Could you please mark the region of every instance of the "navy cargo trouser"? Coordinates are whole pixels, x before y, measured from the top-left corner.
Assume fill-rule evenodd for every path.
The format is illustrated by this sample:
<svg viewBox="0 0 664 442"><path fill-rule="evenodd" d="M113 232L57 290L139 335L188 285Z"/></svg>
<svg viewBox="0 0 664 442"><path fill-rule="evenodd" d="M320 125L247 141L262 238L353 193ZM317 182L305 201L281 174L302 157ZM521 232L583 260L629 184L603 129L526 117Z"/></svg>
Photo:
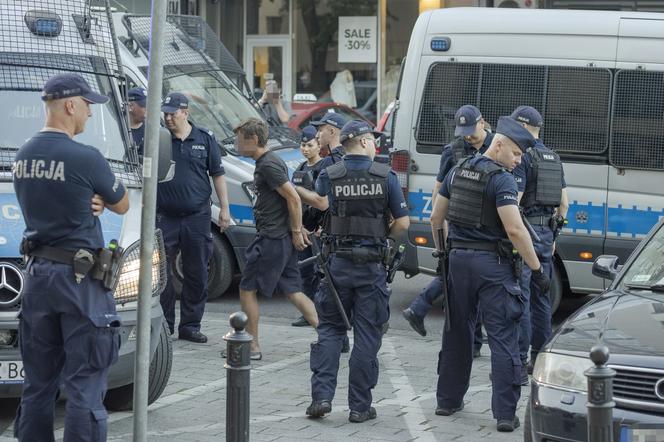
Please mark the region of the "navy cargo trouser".
<svg viewBox="0 0 664 442"><path fill-rule="evenodd" d="M160 297L163 313L172 334L174 330L176 297L172 283L173 275L173 264L179 250L181 254L183 275L184 277L180 299L180 317L179 330L186 329L193 331L199 331L208 295L208 265L212 253L211 210L209 206L205 206L198 212L183 216L172 216L161 213L157 213L157 225L162 231L168 263L168 280L165 288Z"/></svg>
<svg viewBox="0 0 664 442"><path fill-rule="evenodd" d="M434 301L442 296L443 287L439 277L434 277L430 282L411 303L409 307L414 313L414 314L423 319L428 313L432 307ZM479 351L482 346L482 332L481 311L478 318L474 335L474 341L473 345L475 351Z"/></svg>
<svg viewBox="0 0 664 442"><path fill-rule="evenodd" d="M348 400L350 411L367 412L372 402L372 390L378 382L379 370L377 354L381 346L382 328L389 318L388 297L385 268L379 263L355 264L349 260L332 256L329 265L329 269L348 317L352 319L354 343L349 362L349 383ZM319 320L318 333L318 341L311 346L310 367L313 373L311 379L313 400L332 400L335 394L341 349L347 331L327 285L327 281L323 280L316 295L315 302Z"/></svg>
<svg viewBox="0 0 664 442"><path fill-rule="evenodd" d="M488 344L491 351L492 391L492 411L495 419L513 419L520 394L520 376L521 364L518 345L518 322L524 310L524 302L518 282L514 276L509 262L492 252L463 249L452 249L449 257L450 330L444 330L442 349L439 355L437 397L438 407L455 408L460 406L468 389L472 363L473 336L476 324L478 308L482 311L482 318L488 338Z"/></svg>
<svg viewBox="0 0 664 442"><path fill-rule="evenodd" d="M550 292L542 293L531 281L531 269L524 264L520 283L526 306L523 317L520 322L519 338L520 356L522 363L527 363L529 346L532 346L530 357L534 360L540 350L551 335L551 307ZM532 225L541 241L533 244L538 257L545 273L552 279L553 275L553 232L548 226Z"/></svg>
<svg viewBox="0 0 664 442"><path fill-rule="evenodd" d="M320 278L317 263L314 261L299 268L302 281L302 292L313 301L316 293L320 284ZM298 252L298 260L302 261L313 256L312 247L308 247L302 251ZM320 246L320 240L312 235L312 239L319 242L319 248Z"/></svg>
<svg viewBox="0 0 664 442"><path fill-rule="evenodd" d="M22 299L19 327L20 349L24 367L25 378L21 400L14 427L15 435L20 441L54 441L54 406L60 385L64 386L67 395L64 440L87 442L106 441L108 415L102 402L106 392L108 369L117 360L120 341L118 330L120 319L116 313L113 295L98 281L86 276L80 283L76 283L72 267L39 258L34 258L25 271L25 287Z"/></svg>

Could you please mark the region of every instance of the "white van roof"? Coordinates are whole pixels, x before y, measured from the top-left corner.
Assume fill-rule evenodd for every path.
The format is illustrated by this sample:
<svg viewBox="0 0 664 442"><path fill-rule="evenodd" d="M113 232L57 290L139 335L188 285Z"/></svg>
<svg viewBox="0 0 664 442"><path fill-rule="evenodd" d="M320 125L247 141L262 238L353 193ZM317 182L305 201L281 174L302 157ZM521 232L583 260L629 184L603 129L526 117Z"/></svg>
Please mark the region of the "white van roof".
<svg viewBox="0 0 664 442"><path fill-rule="evenodd" d="M415 49L414 53L444 57L464 56L469 57L531 58L558 60L580 60L618 62L664 63L664 53L661 49L664 41L664 14L642 12L491 8L445 8L426 12L420 16L414 28L409 49ZM450 37L450 50L443 52L431 51L430 40L435 37Z"/></svg>

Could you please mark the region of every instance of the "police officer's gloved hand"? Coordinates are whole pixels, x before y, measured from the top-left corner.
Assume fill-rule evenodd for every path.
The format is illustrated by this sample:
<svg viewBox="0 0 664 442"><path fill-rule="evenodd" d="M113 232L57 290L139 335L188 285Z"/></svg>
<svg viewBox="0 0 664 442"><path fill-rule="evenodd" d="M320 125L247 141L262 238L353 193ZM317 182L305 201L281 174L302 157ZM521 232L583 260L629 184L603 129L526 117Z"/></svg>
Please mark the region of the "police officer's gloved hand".
<svg viewBox="0 0 664 442"><path fill-rule="evenodd" d="M551 281L548 275L543 272L543 268L540 264L540 268L537 270L531 270L531 280L538 288L541 294L544 295L548 293L551 285Z"/></svg>

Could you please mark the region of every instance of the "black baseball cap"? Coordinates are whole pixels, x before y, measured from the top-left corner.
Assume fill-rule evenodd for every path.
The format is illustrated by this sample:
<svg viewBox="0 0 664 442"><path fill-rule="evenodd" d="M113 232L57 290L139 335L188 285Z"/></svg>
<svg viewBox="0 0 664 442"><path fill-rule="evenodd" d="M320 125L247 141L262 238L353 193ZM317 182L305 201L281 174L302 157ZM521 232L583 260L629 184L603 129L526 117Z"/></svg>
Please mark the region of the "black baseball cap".
<svg viewBox="0 0 664 442"><path fill-rule="evenodd" d="M477 123L482 119L482 115L478 108L472 105L464 105L458 109L455 115L455 129L454 136L471 136L475 131Z"/></svg>
<svg viewBox="0 0 664 442"><path fill-rule="evenodd" d="M316 138L317 130L314 126L308 125L302 129L301 136L301 142L305 143L311 141L311 140Z"/></svg>
<svg viewBox="0 0 664 442"><path fill-rule="evenodd" d="M340 142L343 143L357 136L369 133L373 134L376 139L383 133L375 131L370 124L363 120L351 120L345 124L341 130L340 138Z"/></svg>
<svg viewBox="0 0 664 442"><path fill-rule="evenodd" d="M51 77L44 85L41 98L44 101L48 101L79 96L90 103L103 104L109 100L108 96L102 95L94 92L85 79L80 75L72 73L63 73Z"/></svg>
<svg viewBox="0 0 664 442"><path fill-rule="evenodd" d="M339 129L342 129L343 127L348 121L342 114L334 112L328 112L319 120L310 122L311 125L316 127L321 126L327 124Z"/></svg>
<svg viewBox="0 0 664 442"><path fill-rule="evenodd" d="M165 113L173 113L181 109L188 109L188 98L184 94L177 92L171 92L162 102L161 111Z"/></svg>
<svg viewBox="0 0 664 442"><path fill-rule="evenodd" d="M128 101L136 104L142 107L146 107L147 93L147 89L140 87L137 87L129 89L128 94Z"/></svg>
<svg viewBox="0 0 664 442"><path fill-rule="evenodd" d="M496 128L496 133L501 134L509 138L524 152L529 148L535 146L535 139L526 128L521 125L517 120L509 116L501 116L498 121Z"/></svg>
<svg viewBox="0 0 664 442"><path fill-rule="evenodd" d="M515 109L511 115L511 117L518 121L529 125L535 127L542 127L543 123L543 119L540 113L534 108L530 106L520 106Z"/></svg>

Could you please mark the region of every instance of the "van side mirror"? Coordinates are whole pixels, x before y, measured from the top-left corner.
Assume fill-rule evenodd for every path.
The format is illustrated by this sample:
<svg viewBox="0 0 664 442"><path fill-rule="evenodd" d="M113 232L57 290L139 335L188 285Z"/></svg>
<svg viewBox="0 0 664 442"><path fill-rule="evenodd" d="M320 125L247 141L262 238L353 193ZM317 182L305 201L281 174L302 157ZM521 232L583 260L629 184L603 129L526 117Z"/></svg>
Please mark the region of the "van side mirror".
<svg viewBox="0 0 664 442"><path fill-rule="evenodd" d="M592 269L592 273L596 276L604 279L613 280L616 278L619 272L618 257L613 255L601 255L594 261Z"/></svg>
<svg viewBox="0 0 664 442"><path fill-rule="evenodd" d="M158 172L157 176L158 182L164 182L172 180L175 172L175 163L172 159L172 136L169 130L160 126L159 136L158 157Z"/></svg>

